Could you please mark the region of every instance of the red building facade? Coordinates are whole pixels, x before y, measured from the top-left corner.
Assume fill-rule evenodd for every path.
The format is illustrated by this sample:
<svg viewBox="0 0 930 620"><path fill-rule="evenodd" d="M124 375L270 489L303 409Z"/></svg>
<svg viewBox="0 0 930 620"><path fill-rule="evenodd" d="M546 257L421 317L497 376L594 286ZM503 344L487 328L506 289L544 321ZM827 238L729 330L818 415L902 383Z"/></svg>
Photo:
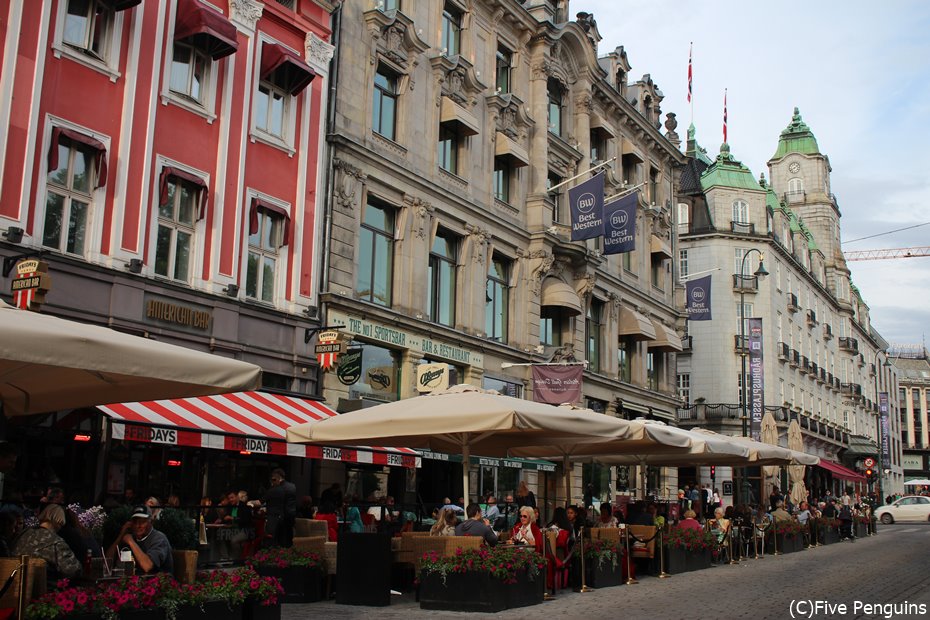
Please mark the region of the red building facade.
<svg viewBox="0 0 930 620"><path fill-rule="evenodd" d="M98 323L257 363L265 369L269 387L316 394L316 363L303 338L305 329L320 325L316 318L324 179L320 166L324 155L332 6L321 0L35 0L1 0L0 99L0 255L40 254L49 265L53 285L46 297L46 312ZM3 274L2 289L9 294L9 274Z"/></svg>

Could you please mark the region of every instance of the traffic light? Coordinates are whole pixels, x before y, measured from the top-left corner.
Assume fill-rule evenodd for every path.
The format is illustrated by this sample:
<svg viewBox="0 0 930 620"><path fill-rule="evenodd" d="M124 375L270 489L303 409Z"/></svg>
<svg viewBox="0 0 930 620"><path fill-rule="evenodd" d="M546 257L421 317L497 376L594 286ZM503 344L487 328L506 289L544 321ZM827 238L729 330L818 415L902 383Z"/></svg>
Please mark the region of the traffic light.
<svg viewBox="0 0 930 620"><path fill-rule="evenodd" d="M715 467L716 466L712 465L710 467L710 476L712 479L715 478Z"/></svg>
<svg viewBox="0 0 930 620"><path fill-rule="evenodd" d="M874 476L874 472L873 469L869 468L865 470L865 476L870 480L872 480Z"/></svg>

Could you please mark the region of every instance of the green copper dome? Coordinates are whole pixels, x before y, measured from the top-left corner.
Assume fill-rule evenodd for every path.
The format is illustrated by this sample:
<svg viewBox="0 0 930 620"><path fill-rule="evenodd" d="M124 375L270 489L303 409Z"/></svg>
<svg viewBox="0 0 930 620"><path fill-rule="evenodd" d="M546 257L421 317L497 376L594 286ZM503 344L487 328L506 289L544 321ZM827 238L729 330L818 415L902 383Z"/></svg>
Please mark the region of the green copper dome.
<svg viewBox="0 0 930 620"><path fill-rule="evenodd" d="M781 132L778 147L776 152L772 159L775 160L780 159L790 153L798 153L807 155L820 154L819 148L815 137L806 123L804 123L797 107L795 107L791 123Z"/></svg>
<svg viewBox="0 0 930 620"><path fill-rule="evenodd" d="M696 139L696 129L693 123L688 128L687 136L686 155L694 158L702 162L708 166L712 165L713 161L708 157L705 149L699 145Z"/></svg>
<svg viewBox="0 0 930 620"><path fill-rule="evenodd" d="M701 176L701 187L705 192L714 187L724 187L729 188L762 191L758 183L748 168L732 156L728 143L722 143L719 155L714 162Z"/></svg>

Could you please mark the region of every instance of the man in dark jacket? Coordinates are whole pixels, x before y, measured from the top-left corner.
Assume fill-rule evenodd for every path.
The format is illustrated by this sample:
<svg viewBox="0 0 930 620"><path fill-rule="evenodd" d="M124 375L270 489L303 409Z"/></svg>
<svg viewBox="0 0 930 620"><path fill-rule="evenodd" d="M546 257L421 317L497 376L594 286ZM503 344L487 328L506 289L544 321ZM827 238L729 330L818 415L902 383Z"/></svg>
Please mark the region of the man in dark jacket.
<svg viewBox="0 0 930 620"><path fill-rule="evenodd" d="M272 486L265 495L264 502L266 509L266 538L271 536L271 544L282 547L292 547L294 522L296 515L296 487L293 483L286 481L284 471L279 468L272 471L270 480Z"/></svg>
<svg viewBox="0 0 930 620"><path fill-rule="evenodd" d="M455 527L455 534L458 536L479 536L483 537L487 544L491 546L496 545L498 538L496 533L491 529L487 520L482 517L480 505L476 503L471 503L465 508L467 519Z"/></svg>

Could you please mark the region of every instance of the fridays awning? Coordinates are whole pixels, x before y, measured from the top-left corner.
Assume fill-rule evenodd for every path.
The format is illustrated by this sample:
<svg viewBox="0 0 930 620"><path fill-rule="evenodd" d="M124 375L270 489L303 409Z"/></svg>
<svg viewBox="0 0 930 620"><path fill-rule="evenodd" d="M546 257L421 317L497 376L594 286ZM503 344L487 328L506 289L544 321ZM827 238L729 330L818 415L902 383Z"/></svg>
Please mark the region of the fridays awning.
<svg viewBox="0 0 930 620"><path fill-rule="evenodd" d="M837 463L824 459L820 459L818 466L832 473L835 477L851 481L863 482L866 480L865 476L856 472Z"/></svg>
<svg viewBox="0 0 930 620"><path fill-rule="evenodd" d="M339 448L289 443L285 441L287 428L294 425L314 422L339 415L321 402L285 395L260 392L240 392L211 396L105 405L98 408L114 420L112 425L113 439L248 452L394 466L419 467L421 460L417 452L406 448L373 447L369 449Z"/></svg>

